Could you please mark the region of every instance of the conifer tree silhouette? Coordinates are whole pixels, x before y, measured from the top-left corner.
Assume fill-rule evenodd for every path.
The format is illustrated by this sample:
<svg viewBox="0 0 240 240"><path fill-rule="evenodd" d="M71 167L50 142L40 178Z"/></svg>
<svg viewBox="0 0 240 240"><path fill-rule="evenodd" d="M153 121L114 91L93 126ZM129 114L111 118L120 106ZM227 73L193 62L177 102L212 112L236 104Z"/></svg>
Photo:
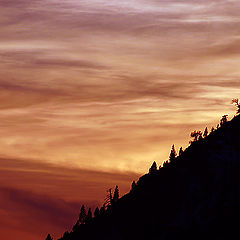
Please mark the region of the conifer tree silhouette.
<svg viewBox="0 0 240 240"><path fill-rule="evenodd" d="M183 152L183 148L181 147L180 146L179 155L180 156L181 156Z"/></svg>
<svg viewBox="0 0 240 240"><path fill-rule="evenodd" d="M94 217L97 218L100 214L99 208L97 206L94 212Z"/></svg>
<svg viewBox="0 0 240 240"><path fill-rule="evenodd" d="M118 186L116 186L114 192L113 198L113 202L117 202L119 198L119 190Z"/></svg>
<svg viewBox="0 0 240 240"><path fill-rule="evenodd" d="M86 223L85 222L86 216L86 212L85 207L83 204L80 211L79 219L79 223L82 224Z"/></svg>
<svg viewBox="0 0 240 240"><path fill-rule="evenodd" d="M177 156L174 144L173 143L172 147L169 158L170 163L171 163L175 162L176 156Z"/></svg>
<svg viewBox="0 0 240 240"><path fill-rule="evenodd" d="M100 212L99 212L101 216L104 215L106 207L104 203L103 205L100 209Z"/></svg>
<svg viewBox="0 0 240 240"><path fill-rule="evenodd" d="M205 139L208 135L208 128L206 127L204 131L203 136Z"/></svg>
<svg viewBox="0 0 240 240"><path fill-rule="evenodd" d="M86 224L87 223L91 222L92 218L92 212L90 207L88 210L88 213L85 219Z"/></svg>
<svg viewBox="0 0 240 240"><path fill-rule="evenodd" d="M133 181L131 186L131 190L134 190L136 187L136 183L137 182Z"/></svg>
<svg viewBox="0 0 240 240"><path fill-rule="evenodd" d="M104 206L107 207L112 205L113 200L112 193L112 189L111 188L107 190L107 196L105 198Z"/></svg>
<svg viewBox="0 0 240 240"><path fill-rule="evenodd" d="M50 234L48 234L46 240L53 240L53 239Z"/></svg>
<svg viewBox="0 0 240 240"><path fill-rule="evenodd" d="M157 170L157 165L155 161L154 161L152 165L149 170L150 175L151 174L156 172Z"/></svg>
<svg viewBox="0 0 240 240"><path fill-rule="evenodd" d="M163 167L166 167L167 166L169 162L168 161L164 161L163 163Z"/></svg>

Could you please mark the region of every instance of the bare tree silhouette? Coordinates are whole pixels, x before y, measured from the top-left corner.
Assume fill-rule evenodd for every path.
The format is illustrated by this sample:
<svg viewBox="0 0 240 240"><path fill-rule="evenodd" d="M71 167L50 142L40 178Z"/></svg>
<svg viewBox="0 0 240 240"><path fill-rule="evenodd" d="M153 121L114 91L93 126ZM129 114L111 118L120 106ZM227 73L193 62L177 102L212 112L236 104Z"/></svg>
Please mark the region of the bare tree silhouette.
<svg viewBox="0 0 240 240"><path fill-rule="evenodd" d="M227 117L228 119L228 115L223 115L220 121L220 125L221 127L228 121Z"/></svg>
<svg viewBox="0 0 240 240"><path fill-rule="evenodd" d="M190 143L195 142L201 139L202 139L202 132L200 131L193 131L190 135L193 139L193 141L188 142Z"/></svg>

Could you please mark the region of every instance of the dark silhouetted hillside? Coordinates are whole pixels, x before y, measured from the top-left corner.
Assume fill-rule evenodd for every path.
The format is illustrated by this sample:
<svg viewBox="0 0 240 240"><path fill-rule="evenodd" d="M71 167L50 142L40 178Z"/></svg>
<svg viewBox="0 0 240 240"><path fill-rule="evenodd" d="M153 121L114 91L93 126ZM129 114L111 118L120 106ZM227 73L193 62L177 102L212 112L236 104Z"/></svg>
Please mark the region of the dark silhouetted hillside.
<svg viewBox="0 0 240 240"><path fill-rule="evenodd" d="M181 151L181 154L163 167L158 170L154 167L149 173L141 177L138 182L133 184L133 189L127 194L116 201L113 201L106 210L98 211L98 215L84 224L79 225L70 233L65 233L61 240L97 240L153 240L157 239L161 240L184 239L235 239L239 238L240 208L240 115L229 122L224 122L219 129L216 130L192 143L185 151Z"/></svg>

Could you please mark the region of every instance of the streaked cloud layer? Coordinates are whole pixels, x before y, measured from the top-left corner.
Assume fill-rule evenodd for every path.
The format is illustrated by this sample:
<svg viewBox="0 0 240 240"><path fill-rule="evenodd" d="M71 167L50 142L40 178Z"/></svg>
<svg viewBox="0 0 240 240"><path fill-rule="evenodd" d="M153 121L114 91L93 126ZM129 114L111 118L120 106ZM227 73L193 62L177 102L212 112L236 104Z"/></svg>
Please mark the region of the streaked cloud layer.
<svg viewBox="0 0 240 240"><path fill-rule="evenodd" d="M0 135L1 155L6 159L28 159L23 168L28 168L30 163L55 164L58 168L72 167L80 169L82 177L84 171L108 172L125 171L143 173L147 170L151 162L155 159L159 164L168 157L170 148L173 143L178 147L187 146L190 131L215 125L222 114L233 114L233 108L230 104L231 99L238 96L240 88L239 76L240 72L240 32L239 1L235 0L147 0L88 0L83 1L71 0L23 0L13 1L1 0L0 5ZM11 184L0 191L5 191L9 188L17 194L18 186ZM50 196L48 192L41 192L52 198L67 201L65 196ZM89 192L84 190L77 199L87 199ZM91 197L91 201L99 201L100 195L95 199ZM33 186L24 190L32 192ZM122 185L127 186L127 181Z"/></svg>
<svg viewBox="0 0 240 240"><path fill-rule="evenodd" d="M75 223L78 216L81 203L93 208L103 203L108 188L118 184L123 193L129 191L130 187L130 183L132 179L137 179L136 173L117 173L119 172L110 173L93 170L85 170L63 167L59 167L55 165L30 161L22 159L13 159L1 158L0 175L0 220L0 234L2 238L7 239L44 239L45 235L49 232L53 233L56 238L63 234L64 231L70 230Z"/></svg>

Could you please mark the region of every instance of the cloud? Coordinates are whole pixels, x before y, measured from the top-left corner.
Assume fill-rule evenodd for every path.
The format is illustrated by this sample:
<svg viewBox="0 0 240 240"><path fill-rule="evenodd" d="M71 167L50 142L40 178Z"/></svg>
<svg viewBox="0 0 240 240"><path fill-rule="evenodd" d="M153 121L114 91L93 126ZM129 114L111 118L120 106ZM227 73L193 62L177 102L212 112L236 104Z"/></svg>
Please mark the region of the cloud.
<svg viewBox="0 0 240 240"><path fill-rule="evenodd" d="M52 55L57 53L57 50L53 51L52 50L50 55L47 50L37 50L31 51L27 50L27 51L23 49L24 50L18 50L0 51L0 56L4 59L6 63L15 64L14 68L15 67L21 66L22 67L37 68L46 67L50 68L55 67L70 67L82 69L94 69L98 70L105 69L106 67L96 63L91 62L86 60L72 59L61 59L52 57ZM58 51L60 50L59 48Z"/></svg>
<svg viewBox="0 0 240 240"><path fill-rule="evenodd" d="M5 238L6 240L14 238L24 239L24 235L29 235L35 239L40 239L46 237L47 234L50 233L54 235L54 237L60 237L65 230L70 230L76 220L78 216L78 212L80 208L81 204L80 202L76 203L66 202L60 199L51 199L50 197L22 190L11 188L0 188L0 195L1 193L0 202L0 215L2 219L6 219L1 224L0 230L4 233L4 229L8 229L9 232Z"/></svg>
<svg viewBox="0 0 240 240"><path fill-rule="evenodd" d="M77 215L81 205L81 203L75 203L67 202L63 200L59 199L51 199L50 197L43 195L34 193L20 189L8 188L0 187L0 193L1 211L7 212L8 216L8 221L14 220L16 224L12 226L12 231L16 230L20 230L24 232L28 232L34 235L46 235L48 230L52 227L52 231L57 231L58 234L65 229L71 227Z"/></svg>
<svg viewBox="0 0 240 240"><path fill-rule="evenodd" d="M240 46L239 48L240 39L236 38L238 39L235 39L221 43L220 43L213 45L212 46L212 47L208 49L208 54L209 56L218 57L226 57L224 58L233 57L239 57L240 55Z"/></svg>
<svg viewBox="0 0 240 240"><path fill-rule="evenodd" d="M0 229L1 233L5 234L5 229L11 229L11 234L8 234L5 239L9 240L16 236L20 239L25 239L26 236L36 239L43 239L48 233L52 233L55 237L59 237L66 230L70 230L77 218L82 204L93 208L100 205L105 197L106 189L118 184L122 194L128 191L132 179L136 179L138 175L131 173L110 173L104 172L62 167L33 160L16 159L0 158L1 165L0 170L1 177L0 184L0 219L6 219L3 221L0 220L1 225Z"/></svg>
<svg viewBox="0 0 240 240"><path fill-rule="evenodd" d="M69 161L68 168L54 164L49 164L32 159L28 159L28 160L1 158L1 165L0 169L2 178L0 182L2 187L7 186L14 188L25 189L28 191L41 192L54 197L66 199L80 199L81 201L94 202L104 198L105 194L105 189L112 185L119 183L120 186L123 185L123 192L126 192L129 188L128 184L132 178L136 178L138 175L132 172L122 173L117 171L111 172L98 171L95 169L91 170L87 170L79 168L71 168L72 165ZM6 184L11 177L15 176L16 181L10 182L6 185ZM76 192L76 188L81 190L80 192ZM38 189L39 185L43 187L42 189ZM95 191L91 191L93 187Z"/></svg>

